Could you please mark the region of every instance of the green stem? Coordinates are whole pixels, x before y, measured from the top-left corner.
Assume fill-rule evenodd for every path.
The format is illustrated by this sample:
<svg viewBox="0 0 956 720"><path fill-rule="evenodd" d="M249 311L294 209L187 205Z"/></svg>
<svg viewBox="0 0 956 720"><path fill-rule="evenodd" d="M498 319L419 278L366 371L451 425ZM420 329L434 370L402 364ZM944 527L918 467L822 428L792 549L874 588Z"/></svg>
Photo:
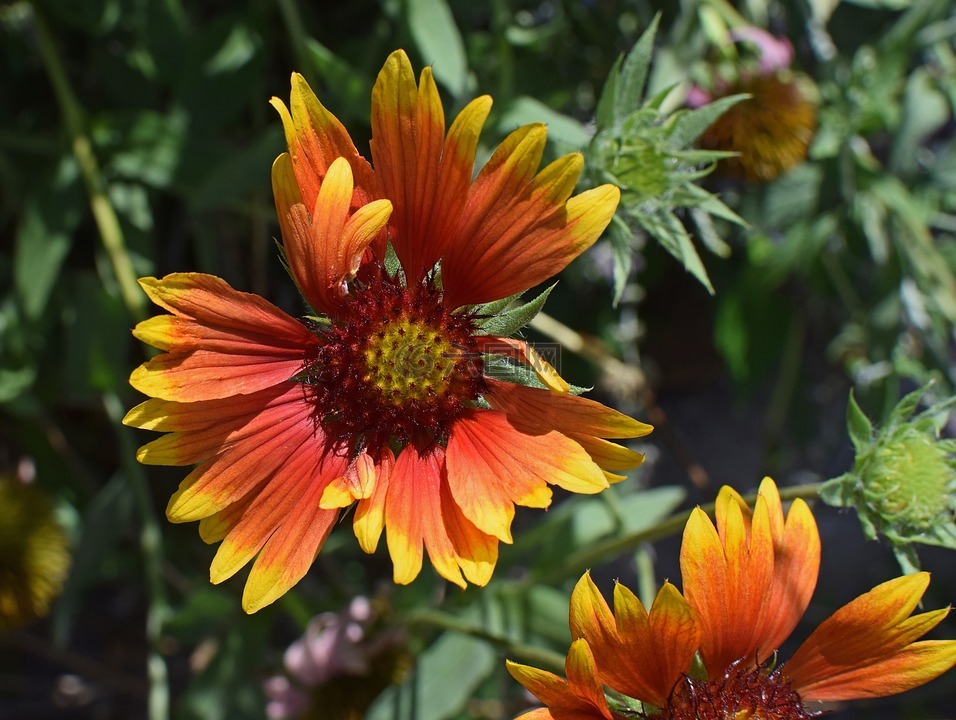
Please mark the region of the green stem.
<svg viewBox="0 0 956 720"><path fill-rule="evenodd" d="M160 526L156 516L143 468L135 460L135 450L127 429L122 425L123 407L117 395L108 392L103 398L104 407L116 430L119 443L123 470L130 481L141 516L140 544L148 598L146 625L146 635L149 646L147 661L147 674L149 681L148 720L166 720L170 717L169 708L169 688L167 667L161 651L162 627L169 614L169 609L162 577L163 552Z"/></svg>
<svg viewBox="0 0 956 720"><path fill-rule="evenodd" d="M139 288L133 266L126 248L123 233L116 213L108 197L107 184L101 172L93 150L92 142L84 130L85 122L84 113L71 87L52 36L35 6L33 20L39 51L51 83L73 151L86 185L91 208L102 242L110 260L124 305L132 318L138 320L146 316L145 296Z"/></svg>
<svg viewBox="0 0 956 720"><path fill-rule="evenodd" d="M510 658L557 672L563 673L565 668L565 656L558 652L517 643L504 636L492 632L482 627L470 624L451 614L438 610L421 608L406 614L404 618L406 626L420 626L444 629L466 634L489 642Z"/></svg>
<svg viewBox="0 0 956 720"><path fill-rule="evenodd" d="M530 584L541 582L548 583L559 581L600 563L611 557L630 551L642 543L655 541L680 532L692 514L692 509L673 516L650 528L616 537L580 550L570 555L560 568L535 575L529 575L524 582ZM817 498L822 483L810 484L779 489L781 499L785 501L797 498ZM700 507L711 516L714 512L715 504L711 503ZM743 497L751 505L756 501L757 493Z"/></svg>
<svg viewBox="0 0 956 720"><path fill-rule="evenodd" d="M276 0L292 47L293 57L299 71L311 85L316 86L316 79L312 72L312 66L307 51L307 39L302 18L295 0Z"/></svg>

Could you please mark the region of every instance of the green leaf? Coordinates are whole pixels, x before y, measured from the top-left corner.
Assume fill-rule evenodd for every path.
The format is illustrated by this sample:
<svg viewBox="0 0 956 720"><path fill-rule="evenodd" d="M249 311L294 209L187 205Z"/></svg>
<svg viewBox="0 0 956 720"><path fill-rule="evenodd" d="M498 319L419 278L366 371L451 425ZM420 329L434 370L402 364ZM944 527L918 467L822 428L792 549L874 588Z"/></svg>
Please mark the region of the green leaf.
<svg viewBox="0 0 956 720"><path fill-rule="evenodd" d="M609 72L596 107L595 120L598 132L611 128L616 124L616 116L620 84L620 71L624 55L620 55L615 61Z"/></svg>
<svg viewBox="0 0 956 720"><path fill-rule="evenodd" d="M664 210L651 213L640 213L636 218L643 228L656 239L673 256L682 263L685 269L701 282L710 294L714 294L714 289L704 266L686 230L677 218L672 212Z"/></svg>
<svg viewBox="0 0 956 720"><path fill-rule="evenodd" d="M851 440L857 453L863 453L870 445L873 438L873 427L870 421L860 408L855 399L852 389L849 396L846 414L848 432Z"/></svg>
<svg viewBox="0 0 956 720"><path fill-rule="evenodd" d="M367 113L368 100L371 94L372 84L366 74L349 64L313 38L306 39L306 49L319 77L329 92L341 98L346 108Z"/></svg>
<svg viewBox="0 0 956 720"><path fill-rule="evenodd" d="M631 494L622 498L617 501L621 524L618 532L625 533L639 532L653 525L673 513L686 497L686 491L678 486L665 486ZM608 503L600 498L582 498L575 508L572 518L572 534L574 547L584 547L616 530L618 518L614 517Z"/></svg>
<svg viewBox="0 0 956 720"><path fill-rule="evenodd" d="M615 121L620 122L628 115L640 107L644 86L646 82L653 54L655 38L661 15L658 13L627 55L620 70L620 79L615 97Z"/></svg>
<svg viewBox="0 0 956 720"><path fill-rule="evenodd" d="M925 393L933 383L932 382L908 394L901 399L893 409L887 421L887 425L908 420L914 413Z"/></svg>
<svg viewBox="0 0 956 720"><path fill-rule="evenodd" d="M592 135L581 122L556 111L534 98L526 96L519 96L508 105L500 117L497 126L502 133L510 132L516 127L535 122L546 122L549 139L572 148L583 148L589 141Z"/></svg>
<svg viewBox="0 0 956 720"><path fill-rule="evenodd" d="M702 107L696 109L679 111L673 115L669 136L669 142L675 148L683 148L694 142L702 134L725 112L731 107L741 101L747 99L749 95L740 94L720 98Z"/></svg>
<svg viewBox="0 0 956 720"><path fill-rule="evenodd" d="M36 204L30 203L24 210L20 226L17 230L14 263L14 286L25 315L32 320L41 316L46 308L50 293L57 281L63 263L73 243L69 225L75 226L75 222L64 223L64 214L44 214Z"/></svg>
<svg viewBox="0 0 956 720"><path fill-rule="evenodd" d="M852 489L853 485L856 481L856 476L850 473L834 478L823 483L820 488L818 496L827 504L834 507L846 507L852 505Z"/></svg>
<svg viewBox="0 0 956 720"><path fill-rule="evenodd" d="M540 311L557 283L555 283L529 302L476 322L481 334L502 337L509 337L528 324Z"/></svg>
<svg viewBox="0 0 956 720"><path fill-rule="evenodd" d="M607 234L612 253L613 263L613 301L616 307L622 296L632 269L633 261L632 243L633 239L633 231L619 215L615 214Z"/></svg>
<svg viewBox="0 0 956 720"><path fill-rule="evenodd" d="M463 95L467 87L468 73L464 43L451 11L445 0L408 0L406 6L406 17L411 34L426 64L433 64L433 71L436 79L440 82L456 97Z"/></svg>
<svg viewBox="0 0 956 720"><path fill-rule="evenodd" d="M393 720L398 717L414 720L444 720L459 716L477 688L498 666L499 660L491 647L483 641L456 632L446 632L419 657L414 670L401 686L389 688L382 693L366 714L366 720Z"/></svg>

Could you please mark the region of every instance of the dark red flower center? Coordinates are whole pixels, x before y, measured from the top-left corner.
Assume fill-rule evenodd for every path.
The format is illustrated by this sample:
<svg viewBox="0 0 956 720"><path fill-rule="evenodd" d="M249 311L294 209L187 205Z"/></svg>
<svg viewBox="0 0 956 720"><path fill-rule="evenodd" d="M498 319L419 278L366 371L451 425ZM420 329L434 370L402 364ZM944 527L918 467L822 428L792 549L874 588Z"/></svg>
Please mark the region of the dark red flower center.
<svg viewBox="0 0 956 720"><path fill-rule="evenodd" d="M799 696L779 670L771 672L764 667L755 667L739 662L730 667L721 677L707 680L684 677L674 689L667 705L658 716L662 720L807 720L814 716L805 709Z"/></svg>
<svg viewBox="0 0 956 720"><path fill-rule="evenodd" d="M469 314L449 312L442 303L442 292L431 278L409 288L382 272L355 288L346 301L342 312L327 325L317 326L316 331L325 341L303 376L315 390L317 407L327 436L350 444L354 450L364 449L374 454L391 443L425 445L446 440L455 419L486 389L480 350L473 336L476 327Z"/></svg>

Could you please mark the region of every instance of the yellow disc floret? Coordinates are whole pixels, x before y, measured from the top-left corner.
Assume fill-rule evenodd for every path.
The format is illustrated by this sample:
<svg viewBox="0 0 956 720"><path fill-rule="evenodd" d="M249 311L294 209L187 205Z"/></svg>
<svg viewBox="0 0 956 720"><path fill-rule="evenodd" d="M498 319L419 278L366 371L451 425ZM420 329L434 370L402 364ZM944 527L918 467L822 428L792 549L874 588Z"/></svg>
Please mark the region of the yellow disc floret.
<svg viewBox="0 0 956 720"><path fill-rule="evenodd" d="M448 389L460 355L439 330L427 324L407 318L401 318L384 326L368 338L364 352L366 368L365 381L374 385L379 389L385 401L395 405L402 405L411 400L425 400L443 395Z"/></svg>

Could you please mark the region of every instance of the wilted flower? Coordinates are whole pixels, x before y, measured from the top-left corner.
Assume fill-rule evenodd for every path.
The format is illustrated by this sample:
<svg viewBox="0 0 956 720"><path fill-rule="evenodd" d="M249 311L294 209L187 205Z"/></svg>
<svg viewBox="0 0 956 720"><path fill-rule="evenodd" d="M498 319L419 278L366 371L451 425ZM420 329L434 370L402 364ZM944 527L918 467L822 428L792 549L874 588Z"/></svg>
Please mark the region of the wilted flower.
<svg viewBox="0 0 956 720"><path fill-rule="evenodd" d="M200 520L200 535L208 542L222 541L211 567L212 581L220 583L256 557L242 601L250 613L275 600L304 575L344 507L356 502L353 527L363 549L373 553L385 528L396 583L409 583L420 573L425 550L440 575L459 585L488 583L497 560L498 541L510 542L515 505L547 507L553 484L572 492L597 493L642 461L642 455L607 440L641 436L651 427L570 392L569 385L526 343L507 336L538 308L502 313L515 295L553 276L593 243L612 219L619 190L607 184L571 197L583 164L580 154L567 155L538 171L547 135L543 124L523 126L507 137L473 180L472 169L480 130L490 110L491 98L479 97L466 106L448 130L431 70L426 67L417 85L408 57L399 50L387 59L372 92L372 166L359 155L342 124L323 107L300 75L292 76L291 110L276 99L289 148L273 165L273 186L288 269L316 314L299 322L259 297L236 291L218 277L182 273L140 281L148 296L170 312L137 325L136 337L165 351L133 372L130 383L152 398L129 412L126 424L170 433L140 449L141 463L198 466L184 481L166 509L173 522Z"/></svg>
<svg viewBox="0 0 956 720"><path fill-rule="evenodd" d="M0 475L0 631L46 615L50 603L62 590L70 564L70 557L65 532L55 515L53 504L48 496L38 488L7 476Z"/></svg>
<svg viewBox="0 0 956 720"><path fill-rule="evenodd" d="M736 491L724 486L716 503L716 526L700 508L694 511L685 528L680 557L684 594L666 582L648 613L632 592L620 584L615 587L613 613L588 574L579 581L572 596L570 619L573 642L567 660L567 681L536 668L509 663L510 673L548 707L522 715L525 720L616 720L628 717L660 717L665 720L717 720L753 718L800 720L812 717L806 703L876 697L899 693L931 680L956 665L956 641L916 641L947 616L948 608L911 616L930 581L927 572L904 576L880 585L841 608L817 628L786 663L775 667L773 660L779 647L793 631L808 605L817 580L821 545L812 513L802 500L795 501L785 519L775 483L764 479L753 513Z"/></svg>
<svg viewBox="0 0 956 720"><path fill-rule="evenodd" d="M911 544L923 543L956 549L956 441L939 437L955 399L934 404L918 415L913 414L929 385L905 396L893 410L884 427L876 431L851 394L847 410L848 426L856 454L853 470L824 484L820 497L830 505L855 507L867 538L874 539L881 536L889 540L903 569L909 571L919 569L919 560Z"/></svg>
<svg viewBox="0 0 956 720"><path fill-rule="evenodd" d="M814 92L811 79L789 70L794 55L789 40L776 38L760 28L749 27L733 30L731 38L749 45L756 50L756 66L743 60L733 66L716 69L709 88L694 87L689 96L689 104L698 106L729 95L746 94L752 95L728 109L700 138L699 145L707 149L736 152L738 156L722 160L719 167L728 172L740 175L750 180L769 181L799 164L805 159L817 126L817 110L813 98Z"/></svg>
<svg viewBox="0 0 956 720"><path fill-rule="evenodd" d="M396 630L383 630L369 600L364 597L353 598L348 608L338 613L324 613L311 620L304 636L289 646L284 657L285 675L276 676L266 681L267 715L272 720L315 719L330 720L360 720L367 708L384 687L400 680L406 668L408 657L402 646L401 636Z"/></svg>

